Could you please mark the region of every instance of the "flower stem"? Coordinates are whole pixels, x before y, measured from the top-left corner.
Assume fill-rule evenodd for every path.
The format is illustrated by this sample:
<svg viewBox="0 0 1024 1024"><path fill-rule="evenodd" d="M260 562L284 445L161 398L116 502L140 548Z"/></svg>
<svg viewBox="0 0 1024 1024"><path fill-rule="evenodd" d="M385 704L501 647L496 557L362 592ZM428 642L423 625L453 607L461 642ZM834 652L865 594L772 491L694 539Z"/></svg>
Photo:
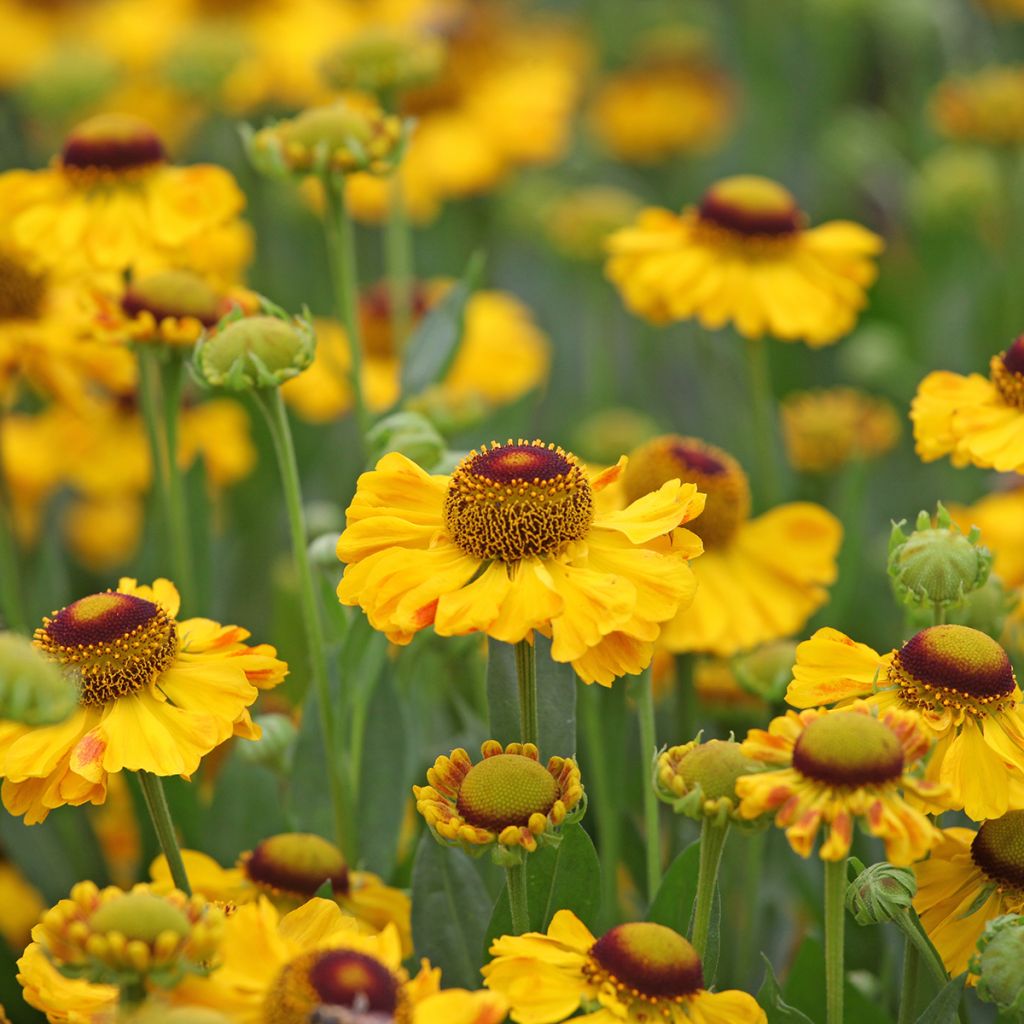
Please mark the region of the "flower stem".
<svg viewBox="0 0 1024 1024"><path fill-rule="evenodd" d="M299 594L310 662L310 669L316 692L328 770L327 780L331 795L337 841L349 862L354 860L354 845L351 825L351 799L343 773L338 729L328 681L324 634L309 557L299 474L287 413L279 389L256 389L252 393L268 424L277 458L289 521L295 566L298 574Z"/></svg>
<svg viewBox="0 0 1024 1024"><path fill-rule="evenodd" d="M917 986L919 971L919 953L917 947L908 937L906 941L905 948L898 1019L898 1024L912 1024L916 1020Z"/></svg>
<svg viewBox="0 0 1024 1024"><path fill-rule="evenodd" d="M699 865L692 935L692 943L699 957L703 960L706 952L714 897L722 855L729 828L728 822L720 825L704 817L701 828Z"/></svg>
<svg viewBox="0 0 1024 1024"><path fill-rule="evenodd" d="M160 847L165 856L175 887L190 896L192 892L176 837L173 823L160 776L141 769L137 773L146 805L155 830Z"/></svg>
<svg viewBox="0 0 1024 1024"><path fill-rule="evenodd" d="M517 864L511 864L506 867L506 875L512 921L513 934L522 935L530 930L525 860Z"/></svg>
<svg viewBox="0 0 1024 1024"><path fill-rule="evenodd" d="M647 893L649 902L653 901L661 882L662 874L659 823L659 808L651 777L651 761L656 751L656 736L654 702L651 669L649 665L643 672L636 684L636 695L640 735L644 828L647 877Z"/></svg>
<svg viewBox="0 0 1024 1024"><path fill-rule="evenodd" d="M774 402L765 340L747 340L746 347L750 384L750 396L754 422L753 426L756 447L757 469L760 501L764 507L771 507L778 502L778 476L774 450L775 426L773 412Z"/></svg>
<svg viewBox="0 0 1024 1024"><path fill-rule="evenodd" d="M920 962L924 964L932 975L938 987L943 986L949 978L941 959L931 944L920 929L913 921L911 913L906 912L893 918L894 922L903 933L908 943L913 945L917 951Z"/></svg>
<svg viewBox="0 0 1024 1024"><path fill-rule="evenodd" d="M932 608L933 612L933 625L941 625L946 623L946 606L941 604L934 604Z"/></svg>
<svg viewBox="0 0 1024 1024"><path fill-rule="evenodd" d="M330 174L324 176L323 182L327 201L325 228L329 261L332 275L335 300L339 316L346 330L350 352L350 381L360 438L365 437L369 424L362 388L363 349L358 306L358 275L355 244L354 226L347 210L344 179Z"/></svg>
<svg viewBox="0 0 1024 1024"><path fill-rule="evenodd" d="M414 277L414 258L412 240L400 175L397 168L390 181L390 196L389 213L385 241L385 255L390 303L392 312L391 321L396 350L401 352L408 341L412 326L412 293Z"/></svg>
<svg viewBox="0 0 1024 1024"><path fill-rule="evenodd" d="M529 641L523 640L515 643L515 660L517 673L520 714L520 724L521 742L539 745L539 719L538 715L535 648Z"/></svg>
<svg viewBox="0 0 1024 1024"><path fill-rule="evenodd" d="M824 861L824 917L827 1007L827 1024L843 1024L845 895L847 887L847 873L846 858L835 861Z"/></svg>

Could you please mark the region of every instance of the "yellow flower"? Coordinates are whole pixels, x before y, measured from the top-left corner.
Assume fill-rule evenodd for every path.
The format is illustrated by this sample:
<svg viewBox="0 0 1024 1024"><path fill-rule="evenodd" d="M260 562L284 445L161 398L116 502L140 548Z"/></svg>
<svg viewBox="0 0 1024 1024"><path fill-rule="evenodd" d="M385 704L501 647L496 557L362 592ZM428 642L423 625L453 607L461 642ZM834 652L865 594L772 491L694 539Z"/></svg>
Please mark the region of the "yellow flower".
<svg viewBox="0 0 1024 1024"><path fill-rule="evenodd" d="M317 1008L355 1008L365 1013L383 1015L399 1024L497 1024L504 1017L504 1001L487 993L470 993L455 989L440 994L440 971L423 961L419 974L411 979L402 964L402 949L397 930L389 924L379 935L367 935L331 901L315 898L282 918L265 897L243 906L228 918L221 948L221 966L208 978L187 978L173 993L174 1002L184 1005L204 1005L221 1011L240 1024L307 1024Z"/></svg>
<svg viewBox="0 0 1024 1024"><path fill-rule="evenodd" d="M243 854L234 868L223 869L212 857L197 851L183 850L182 854L192 889L209 899L232 904L250 903L266 896L282 914L293 910L314 896L326 880L331 882L335 902L347 913L359 920L366 930L376 932L391 924L398 930L404 957L413 954L409 898L404 891L385 885L377 875L364 871L353 871L346 866L341 851L332 843L316 835L303 833L284 833L265 839L250 852ZM173 883L165 859L161 854L150 867L150 874L158 889L172 888Z"/></svg>
<svg viewBox="0 0 1024 1024"><path fill-rule="evenodd" d="M51 1024L115 1024L120 990L113 985L93 983L82 979L65 977L50 960L39 942L31 942L17 962L18 971L17 980L22 987L24 1000L29 1005L43 1011Z"/></svg>
<svg viewBox="0 0 1024 1024"><path fill-rule="evenodd" d="M705 511L691 528L704 543L704 555L692 566L699 586L696 600L663 628L660 642L673 652L694 651L726 656L796 633L828 597L825 587L836 579L836 558L842 535L842 526L832 514L814 503L799 502L782 505L750 519L750 492L747 477L735 459L722 450L694 438L665 434L646 443L632 454L620 486L625 501L635 501L673 478L693 483L708 496Z"/></svg>
<svg viewBox="0 0 1024 1024"><path fill-rule="evenodd" d="M949 454L955 467L972 465L1004 472L1024 472L1024 335L1014 341L1005 352L991 357L989 379L975 373L966 376L946 371L933 371L921 383L910 407L917 453L927 463Z"/></svg>
<svg viewBox="0 0 1024 1024"><path fill-rule="evenodd" d="M360 478L337 549L339 558L348 564L337 591L341 603L362 606L372 625L403 645L428 625L445 637L479 631L508 644L532 638L534 629L552 638L553 659L572 663L582 680L610 685L618 675L639 673L650 662L661 625L692 599L695 584L687 560L701 552L698 538L679 526L700 513L704 501L696 486L673 480L620 511L605 511L595 504L595 495L621 472L621 465L591 478L573 455L553 445L521 440L472 451L450 476L430 475L399 453L391 453Z"/></svg>
<svg viewBox="0 0 1024 1024"><path fill-rule="evenodd" d="M698 206L685 208L680 215L663 208L646 208L634 224L609 237L606 273L631 311L657 325L696 317L705 329L718 329L729 323L745 338L757 339L767 335L783 341L804 341L813 348L831 344L851 330L877 272L873 259L884 247L879 236L850 221L832 221L810 229L793 196L779 184L759 176L741 175L720 180L707 191Z"/></svg>
<svg viewBox="0 0 1024 1024"><path fill-rule="evenodd" d="M77 677L81 692L79 709L64 723L35 729L11 722L0 723L0 772L4 807L30 824L44 820L51 809L67 804L103 803L108 775L125 770L146 770L159 775L189 775L198 769L202 757L234 734L259 738L247 711L258 695L257 687L274 687L288 671L270 645L246 646L247 631L199 617L178 621L179 594L167 579L157 579L150 588L124 577L116 590L86 596L49 616L35 634L35 645ZM127 649L134 652L130 661L121 657Z"/></svg>
<svg viewBox="0 0 1024 1024"><path fill-rule="evenodd" d="M883 711L893 708L919 712L922 726L938 741L927 766L927 777L948 789L952 807L962 808L974 821L1001 815L1024 797L1024 709L1012 667L1003 647L980 631L961 625L938 625L920 631L898 650L882 655L832 628L821 629L797 648L797 659L785 700L794 707L805 708L863 698Z"/></svg>
<svg viewBox="0 0 1024 1024"><path fill-rule="evenodd" d="M952 977L965 971L988 921L1002 914L1024 914L1024 850L1020 841L1024 832L1024 810L1015 810L983 823L978 831L956 827L942 830L942 840L934 848L929 859L913 867L918 882L914 906L928 935ZM973 975L968 980L972 985L977 979Z"/></svg>
<svg viewBox="0 0 1024 1024"><path fill-rule="evenodd" d="M94 279L116 285L125 269L141 275L184 264L221 281L235 281L248 256L247 246L223 246L223 240L246 232L237 219L245 199L229 172L215 165L169 166L161 141L145 123L127 115L106 114L86 121L71 132L60 155L46 169L9 171L0 176L0 235L33 258L34 269L50 271L61 276L93 275ZM216 265L221 255L226 262Z"/></svg>
<svg viewBox="0 0 1024 1024"><path fill-rule="evenodd" d="M61 444L62 433L52 408L39 413L23 413L3 414L3 428L0 432L0 464L7 492L10 496L14 532L20 543L27 547L35 543L42 523L42 509L46 501L60 484L65 466Z"/></svg>
<svg viewBox="0 0 1024 1024"><path fill-rule="evenodd" d="M892 404L886 400L846 387L791 393L780 405L783 438L789 462L795 469L806 472L825 472L837 470L850 461L878 458L896 446L901 431L900 420Z"/></svg>
<svg viewBox="0 0 1024 1024"><path fill-rule="evenodd" d="M708 819L720 826L727 824L730 819L739 821L739 801L736 790L737 778L758 771L759 765L748 757L734 740L701 740L700 735L696 740L664 750L658 757L654 780L655 791L660 799L673 806L674 810L697 820Z"/></svg>
<svg viewBox="0 0 1024 1024"><path fill-rule="evenodd" d="M588 126L604 148L618 159L629 163L652 164L661 162L678 153L705 153L717 148L733 125L735 114L735 90L727 77L706 58L694 55L644 60L611 75L600 84L588 111Z"/></svg>
<svg viewBox="0 0 1024 1024"><path fill-rule="evenodd" d="M486 985L507 997L515 1024L558 1024L573 1017L583 1008L588 1024L616 1024L658 1020L670 1024L766 1024L767 1016L750 995L739 991L709 992L704 986L701 960L689 942L671 929L657 923L637 922L616 925L598 940L570 910L558 910L545 933L500 937L491 946L492 961L482 969Z"/></svg>
<svg viewBox="0 0 1024 1024"><path fill-rule="evenodd" d="M466 305L464 331L460 346L444 379L422 400L443 411L472 407L481 415L489 410L512 402L545 382L550 364L550 342L534 321L528 308L512 295L498 291L475 292ZM332 321L316 321L318 342L315 360L307 370L282 386L282 395L303 419L316 423L328 422L348 412L353 404L347 379L351 358L347 336L341 327ZM360 314L364 353L362 379L364 396L370 411L381 412L391 408L400 398L401 352L394 336L392 311L387 287L382 283L365 292L360 301ZM412 313L415 324L448 292L450 282L437 280L418 284L413 291ZM493 372L500 363L503 372Z"/></svg>
<svg viewBox="0 0 1024 1024"><path fill-rule="evenodd" d="M981 531L983 540L994 556L993 571L1009 587L1024 587L1024 485L989 494L970 506L964 507L952 505L948 508L952 518L966 532L976 525Z"/></svg>
<svg viewBox="0 0 1024 1024"><path fill-rule="evenodd" d="M1024 68L1017 66L992 66L968 76L959 76L942 81L934 92L931 102L932 117L941 133L957 141L974 141L997 145L1020 145L1024 140Z"/></svg>
<svg viewBox="0 0 1024 1024"><path fill-rule="evenodd" d="M482 760L474 765L464 748L456 748L448 757L440 755L427 773L428 787L413 786L418 810L435 834L446 840L463 844L470 848L488 846L534 851L550 830L561 825L580 803L584 794L578 766L573 758L551 757L546 767L540 765L538 749L534 744L511 743L505 748L494 739L481 745Z"/></svg>
<svg viewBox="0 0 1024 1024"><path fill-rule="evenodd" d="M854 822L861 820L869 833L884 840L887 861L902 867L924 856L940 836L925 814L901 799L900 788L933 806L943 787L919 780L909 774L928 751L932 741L915 714L888 708L876 717L868 703L859 701L845 708L790 711L772 720L768 730L751 730L742 745L744 755L779 768L739 778L736 783L742 817L750 819L775 811L775 824L784 831L792 849L802 857L810 857L818 833L825 825L828 834L818 853L823 860L837 861L845 859L851 847Z"/></svg>
<svg viewBox="0 0 1024 1024"><path fill-rule="evenodd" d="M0 860L0 904L5 908L0 920L0 935L12 950L22 950L28 942L31 930L45 909L41 894L22 874L14 864L6 860Z"/></svg>

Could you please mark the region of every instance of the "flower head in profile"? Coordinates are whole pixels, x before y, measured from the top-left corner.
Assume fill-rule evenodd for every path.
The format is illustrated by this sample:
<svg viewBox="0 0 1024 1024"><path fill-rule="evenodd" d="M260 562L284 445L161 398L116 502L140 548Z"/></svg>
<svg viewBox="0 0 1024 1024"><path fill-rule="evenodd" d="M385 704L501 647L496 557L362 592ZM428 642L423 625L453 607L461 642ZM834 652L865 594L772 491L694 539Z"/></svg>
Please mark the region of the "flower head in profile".
<svg viewBox="0 0 1024 1024"><path fill-rule="evenodd" d="M922 782L910 773L930 749L931 739L914 714L891 709L876 715L865 702L857 702L846 709L791 711L772 720L768 730L751 730L742 746L743 754L777 768L737 779L736 791L741 800L740 814L749 819L774 811L776 826L783 829L794 852L809 858L819 832L826 831L819 853L822 860L843 861L849 853L855 823L861 821L868 832L884 841L888 861L902 867L924 856L940 836L925 814L902 799L901 790L933 805L943 789L934 783Z"/></svg>
<svg viewBox="0 0 1024 1024"><path fill-rule="evenodd" d="M259 738L248 712L260 689L275 686L288 672L271 645L247 646L248 631L203 618L177 619L180 601L176 588L165 578L145 587L125 577L116 589L86 596L45 618L35 634L35 644L79 683L79 705L69 718L58 724L34 728L15 722L0 722L0 770L3 804L10 813L24 816L27 824L41 822L56 806L104 802L109 775L125 770L145 770L161 776L192 774L206 754L233 735Z"/></svg>
<svg viewBox="0 0 1024 1024"><path fill-rule="evenodd" d="M681 526L700 513L704 501L696 486L673 479L616 512L600 509L594 495L621 473L621 466L591 476L575 456L552 444L520 439L471 451L449 476L428 474L398 452L384 456L373 471L361 475L337 549L339 558L348 564L337 592L342 604L361 605L373 626L397 643L408 643L416 633L432 624L437 634L450 636L479 632L509 644L533 637L534 630L551 637L553 660L572 663L582 680L610 685L616 676L639 673L650 661L661 626L691 601L695 585L687 560L701 552L698 538Z"/></svg>
<svg viewBox="0 0 1024 1024"><path fill-rule="evenodd" d="M725 451L692 437L665 434L643 444L632 453L620 484L621 501L634 502L673 479L691 483L707 495L704 512L690 527L703 541L704 553L692 566L700 588L692 606L677 614L662 630L660 642L672 652L697 652L728 656L792 634L827 600L826 586L836 579L836 559L842 535L841 523L823 507L806 501L784 504L752 518L749 480L739 463Z"/></svg>
<svg viewBox="0 0 1024 1024"><path fill-rule="evenodd" d="M1020 1014L1024 1009L1024 976L1019 968L1024 958L1024 915L1006 914L988 922L982 935L977 944L977 952L968 965L972 975L977 975L977 993L983 1001L995 1004L1001 1013Z"/></svg>
<svg viewBox="0 0 1024 1024"><path fill-rule="evenodd" d="M934 847L930 859L914 866L918 889L914 906L928 935L951 975L955 976L965 971L988 921L1001 915L1024 913L1024 810L1014 810L984 822L977 831L956 827L942 830L942 841Z"/></svg>
<svg viewBox="0 0 1024 1024"><path fill-rule="evenodd" d="M330 884L334 900L343 911L357 919L366 931L377 932L391 924L399 931L404 957L412 953L409 897L404 891L385 885L376 874L349 869L340 849L332 842L312 833L280 833L263 840L240 857L236 866L225 869L211 857L199 851L185 850L181 854L193 889L210 900L237 905L253 902L265 896L282 914L296 909L318 893L326 881ZM166 859L161 855L151 864L150 873L156 887L166 889L173 885Z"/></svg>
<svg viewBox="0 0 1024 1024"><path fill-rule="evenodd" d="M585 808L579 768L573 758L551 757L546 766L540 765L538 749L534 744L511 743L506 747L491 739L481 746L482 760L474 764L463 748L454 749L450 756L439 756L427 774L428 787L413 786L417 809L436 836L477 853L488 846L498 852L505 863L535 849L550 838L564 822L578 820Z"/></svg>
<svg viewBox="0 0 1024 1024"><path fill-rule="evenodd" d="M1024 709L1011 663L1003 647L984 633L967 626L950 624L929 627L917 633L898 650L883 655L832 628L822 628L797 648L797 657L786 699L793 707L806 708L863 698L881 710L896 709L916 712L936 745L927 765L927 777L948 789L948 806L962 808L975 821L999 816L1024 795Z"/></svg>
<svg viewBox="0 0 1024 1024"><path fill-rule="evenodd" d="M738 991L711 992L704 987L702 964L692 945L672 929L652 922L634 922L617 925L598 939L570 910L558 910L546 932L500 937L491 946L492 959L482 970L487 987L506 996L515 1024L561 1024L583 1010L589 1024L618 1024L622 1022L663 1021L667 1024L765 1024L767 1017L751 995Z"/></svg>
<svg viewBox="0 0 1024 1024"><path fill-rule="evenodd" d="M882 249L882 240L872 232L850 221L833 221L810 229L793 196L782 186L761 176L741 175L720 180L707 191L698 205L685 208L680 215L661 207L643 210L635 223L609 237L606 273L631 311L656 325L695 318L708 330L732 324L741 336L755 340L766 335L784 341L803 341L813 348L833 343L852 329L877 273L874 259Z"/></svg>
<svg viewBox="0 0 1024 1024"><path fill-rule="evenodd" d="M934 371L922 380L911 406L916 452L927 463L948 455L956 467L972 465L1001 472L1024 473L1024 335L1020 335L1004 352L991 357L989 378L973 373L967 376L947 371Z"/></svg>
<svg viewBox="0 0 1024 1024"><path fill-rule="evenodd" d="M953 77L940 83L932 96L931 111L933 120L942 134L960 142L978 142L992 145L1017 146L1024 142L1024 68L1017 66L993 66L969 75Z"/></svg>

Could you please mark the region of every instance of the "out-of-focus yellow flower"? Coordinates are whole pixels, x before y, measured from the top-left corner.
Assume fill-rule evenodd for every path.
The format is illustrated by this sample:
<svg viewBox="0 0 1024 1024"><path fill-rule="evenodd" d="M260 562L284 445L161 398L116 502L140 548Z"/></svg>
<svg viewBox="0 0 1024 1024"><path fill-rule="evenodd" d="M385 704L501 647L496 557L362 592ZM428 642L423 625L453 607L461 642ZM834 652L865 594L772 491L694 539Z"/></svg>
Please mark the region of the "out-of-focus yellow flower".
<svg viewBox="0 0 1024 1024"><path fill-rule="evenodd" d="M932 117L939 131L948 138L996 145L1015 146L1024 142L1024 66L993 66L967 76L960 76L943 81L936 89L931 100Z"/></svg>
<svg viewBox="0 0 1024 1024"><path fill-rule="evenodd" d="M396 96L406 89L433 80L440 72L445 56L445 48L441 36L407 25L403 26L376 24L366 27L343 42L321 61L321 71L331 85L340 89L354 88L370 91L382 97L388 94Z"/></svg>
<svg viewBox="0 0 1024 1024"><path fill-rule="evenodd" d="M976 525L981 531L982 539L994 556L993 571L1009 587L1024 587L1024 484L1010 489L989 494L970 506L949 506L949 512L953 519L963 530L968 531Z"/></svg>
<svg viewBox="0 0 1024 1024"><path fill-rule="evenodd" d="M743 687L738 681L732 662L724 658L701 657L695 660L693 671L693 687L700 701L715 712L729 714L740 712L753 713L766 711L767 706L766 701Z"/></svg>
<svg viewBox="0 0 1024 1024"><path fill-rule="evenodd" d="M827 472L837 470L850 461L878 458L892 449L898 441L901 430L900 420L894 407L886 400L847 387L792 393L780 405L783 438L790 463L795 469L806 472Z"/></svg>
<svg viewBox="0 0 1024 1024"><path fill-rule="evenodd" d="M444 379L423 400L438 410L476 407L479 414L513 401L545 382L550 362L550 344L545 334L537 327L528 309L516 297L500 291L483 291L473 294L466 305L463 340ZM332 321L317 321L318 351L311 367L282 386L282 395L301 417L313 423L327 422L348 412L353 402L347 378L351 357L344 329ZM360 302L360 312L364 352L362 385L368 408L381 413L400 400L401 356L394 337L391 306L387 287L383 283L365 292ZM450 281L430 281L414 288L412 310L415 323L450 289Z"/></svg>
<svg viewBox="0 0 1024 1024"><path fill-rule="evenodd" d="M1024 0L976 0L979 5L994 17L1003 18L1024 18Z"/></svg>
<svg viewBox="0 0 1024 1024"><path fill-rule="evenodd" d="M116 286L125 271L144 274L184 264L221 281L235 281L249 255L247 245L225 244L225 239L248 237L239 217L245 199L230 173L217 165L170 166L161 140L145 122L127 115L103 114L82 123L70 133L61 152L46 169L9 171L0 176L0 243L5 239L32 259L32 270L45 270L64 277L85 275ZM218 266L217 259L231 257Z"/></svg>
<svg viewBox="0 0 1024 1024"><path fill-rule="evenodd" d="M1024 334L1003 352L991 357L989 378L973 373L968 376L946 371L933 371L922 381L912 402L910 415L913 422L917 454L927 463L949 454L954 467L972 465L1004 472L1024 472Z"/></svg>
<svg viewBox="0 0 1024 1024"><path fill-rule="evenodd" d="M996 152L978 145L951 144L941 148L927 157L911 180L909 196L912 210L916 219L926 226L956 224L977 224L984 228L992 227L1002 207L1004 182Z"/></svg>
<svg viewBox="0 0 1024 1024"><path fill-rule="evenodd" d="M4 30L4 44L0 51L0 88L7 89L24 81L40 61L44 59L53 44L53 32L54 10L48 5L42 5L26 0L0 0L0 22Z"/></svg>
<svg viewBox="0 0 1024 1024"><path fill-rule="evenodd" d="M17 952L23 949L29 941L31 931L38 921L45 908L41 894L10 861L0 859L0 901L5 909L0 919L0 935L11 950Z"/></svg>
<svg viewBox="0 0 1024 1024"><path fill-rule="evenodd" d="M632 312L656 324L695 318L707 329L718 329L730 322L742 336L755 339L768 335L782 341L803 341L813 348L831 344L853 329L858 313L867 303L866 291L877 275L874 258L884 247L880 237L852 221L832 221L810 229L792 195L779 184L759 176L741 175L720 180L707 191L698 206L686 207L680 215L659 207L643 210L635 223L609 237L606 273Z"/></svg>
<svg viewBox="0 0 1024 1024"><path fill-rule="evenodd" d="M62 525L66 541L78 562L97 573L124 565L138 549L141 540L145 513L143 497L139 494L126 492L104 496L77 496L70 501L63 514Z"/></svg>
<svg viewBox="0 0 1024 1024"><path fill-rule="evenodd" d="M641 201L631 193L613 186L596 185L581 188L560 197L551 203L543 218L543 228L553 247L568 258L583 261L596 261L603 258L606 238L613 232L626 226L639 212Z"/></svg>

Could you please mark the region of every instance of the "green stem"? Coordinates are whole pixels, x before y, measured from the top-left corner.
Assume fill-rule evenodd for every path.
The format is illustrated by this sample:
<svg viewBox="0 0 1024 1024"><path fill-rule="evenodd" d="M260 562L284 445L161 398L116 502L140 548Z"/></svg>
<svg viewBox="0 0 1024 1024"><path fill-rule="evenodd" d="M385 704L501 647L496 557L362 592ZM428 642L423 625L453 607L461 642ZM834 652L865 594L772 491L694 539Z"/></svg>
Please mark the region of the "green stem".
<svg viewBox="0 0 1024 1024"><path fill-rule="evenodd" d="M609 927L618 921L617 906L618 902L617 869L621 844L620 820L613 797L613 787L599 701L602 695L598 687L584 687L580 697L580 709L582 716L582 726L588 754L588 799L597 821L602 883L602 913Z"/></svg>
<svg viewBox="0 0 1024 1024"><path fill-rule="evenodd" d="M847 886L847 873L846 858L836 861L824 861L824 913L827 1013L826 1018L827 1024L843 1024L845 897Z"/></svg>
<svg viewBox="0 0 1024 1024"><path fill-rule="evenodd" d="M391 322L397 351L403 351L411 332L413 320L413 302L414 260L412 237L406 210L400 174L397 168L391 179L389 213L385 241L385 255L390 303L392 312Z"/></svg>
<svg viewBox="0 0 1024 1024"><path fill-rule="evenodd" d="M659 823L659 807L651 777L651 763L656 750L655 714L651 670L649 665L643 672L636 684L636 695L640 734L643 806L648 901L652 902L660 886L662 874Z"/></svg>
<svg viewBox="0 0 1024 1024"><path fill-rule="evenodd" d="M933 607L933 625L941 625L946 623L947 615L946 605L936 604Z"/></svg>
<svg viewBox="0 0 1024 1024"><path fill-rule="evenodd" d="M332 800L337 841L349 862L354 862L355 849L351 813L352 802L341 767L344 762L339 745L339 734L328 681L324 634L309 555L299 473L286 409L278 389L256 389L252 393L268 424L277 458L290 528L294 562L298 576L299 594L313 682L316 691L328 769L327 780Z"/></svg>
<svg viewBox="0 0 1024 1024"><path fill-rule="evenodd" d="M178 889L190 896L192 892L176 837L173 823L160 776L142 770L137 773L146 805L155 830L160 847L165 856L174 884Z"/></svg>
<svg viewBox="0 0 1024 1024"><path fill-rule="evenodd" d="M335 300L339 316L346 330L350 352L350 380L360 437L364 438L369 426L368 416L362 389L363 346L358 304L358 275L355 244L354 226L347 210L344 179L327 173L323 181L327 202L325 225L329 261L332 275Z"/></svg>
<svg viewBox="0 0 1024 1024"><path fill-rule="evenodd" d="M722 855L729 828L728 821L722 826L704 817L701 828L697 890L694 908L694 917L692 935L692 943L699 957L703 960L707 949L707 944L714 898ZM708 979L709 985L712 979Z"/></svg>
<svg viewBox="0 0 1024 1024"><path fill-rule="evenodd" d="M506 866L506 876L512 922L513 935L522 935L530 930L525 861Z"/></svg>
<svg viewBox="0 0 1024 1024"><path fill-rule="evenodd" d="M166 483L168 474L166 440L162 422L162 402L159 361L159 355L154 346L139 346L137 350L139 381L139 400L151 455L154 498L159 515L165 519L167 515Z"/></svg>
<svg viewBox="0 0 1024 1024"><path fill-rule="evenodd" d="M919 961L925 965L934 979L938 987L945 985L949 978L944 965L935 949L912 919L910 913L904 913L893 918L894 922L904 935L908 944L912 944L918 953Z"/></svg>
<svg viewBox="0 0 1024 1024"><path fill-rule="evenodd" d="M916 1021L917 987L920 959L918 950L908 937L905 948L898 1019L898 1024L912 1024Z"/></svg>
<svg viewBox="0 0 1024 1024"><path fill-rule="evenodd" d="M763 507L771 507L778 502L778 476L774 446L776 427L774 420L774 402L766 347L768 342L764 340L747 340L746 346L750 383L750 395L753 414L760 502Z"/></svg>
<svg viewBox="0 0 1024 1024"><path fill-rule="evenodd" d="M537 697L536 666L536 657L534 645L526 640L515 643L515 660L517 673L520 714L520 724L521 742L539 745L539 723Z"/></svg>

